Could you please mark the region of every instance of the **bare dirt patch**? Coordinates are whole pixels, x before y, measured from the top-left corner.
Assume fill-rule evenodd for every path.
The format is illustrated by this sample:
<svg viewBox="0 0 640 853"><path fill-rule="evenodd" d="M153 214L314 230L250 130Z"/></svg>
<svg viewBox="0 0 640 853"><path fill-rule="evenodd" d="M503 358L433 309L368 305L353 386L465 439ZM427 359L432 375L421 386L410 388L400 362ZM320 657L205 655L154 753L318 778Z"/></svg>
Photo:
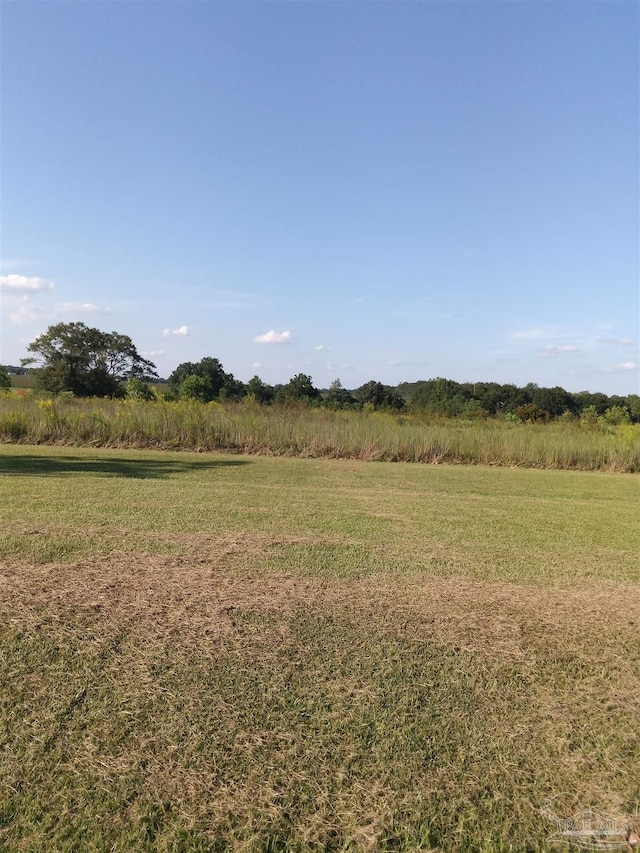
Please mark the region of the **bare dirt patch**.
<svg viewBox="0 0 640 853"><path fill-rule="evenodd" d="M180 538L182 548L192 540L186 556L133 555L116 552L104 557L70 563L34 564L0 561L0 605L14 622L33 623L45 619L77 621L90 614L100 621L124 623L137 634L157 635L176 634L185 643L232 632L234 610L247 610L268 614L285 613L301 606L322 611L341 610L357 621L375 619L381 627L451 644L461 650L486 653L521 662L530 659L534 647L557 647L563 654L580 649L592 656L605 650L620 665L629 660L624 640L640 636L639 592L636 586L603 582L581 583L579 587L541 587L466 578L417 575L375 575L362 578L321 578L264 572L259 569L259 556L272 545L305 544L306 539L260 536L215 537L185 536ZM243 570L227 564L238 555L256 568Z"/></svg>

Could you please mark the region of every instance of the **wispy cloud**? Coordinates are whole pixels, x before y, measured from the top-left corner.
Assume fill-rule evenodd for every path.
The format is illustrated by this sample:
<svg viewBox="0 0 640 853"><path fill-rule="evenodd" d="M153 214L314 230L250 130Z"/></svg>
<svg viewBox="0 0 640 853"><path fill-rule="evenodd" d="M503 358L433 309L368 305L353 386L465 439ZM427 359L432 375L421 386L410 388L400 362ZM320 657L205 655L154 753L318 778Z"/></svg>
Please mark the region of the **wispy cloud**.
<svg viewBox="0 0 640 853"><path fill-rule="evenodd" d="M637 341L631 338L596 338L596 342L602 344L606 344L624 346L630 346L637 345Z"/></svg>
<svg viewBox="0 0 640 853"><path fill-rule="evenodd" d="M323 344L318 344L320 345L315 346L315 350L318 351L329 351L330 347Z"/></svg>
<svg viewBox="0 0 640 853"><path fill-rule="evenodd" d="M23 325L34 322L42 322L54 320L54 314L36 306L29 295L18 296L10 295L5 298L3 311L5 311L11 323L15 325Z"/></svg>
<svg viewBox="0 0 640 853"><path fill-rule="evenodd" d="M262 367L262 363L256 361L251 364L251 367L254 369L258 369Z"/></svg>
<svg viewBox="0 0 640 853"><path fill-rule="evenodd" d="M558 345L554 346L546 346L538 350L537 355L539 357L556 357L565 354L581 352L580 348L570 345Z"/></svg>
<svg viewBox="0 0 640 853"><path fill-rule="evenodd" d="M544 326L538 326L534 327L524 328L512 331L509 336L512 340L523 341L534 341L547 340L551 338L562 336L558 327Z"/></svg>
<svg viewBox="0 0 640 853"><path fill-rule="evenodd" d="M189 336L191 332L190 333L190 329L187 325L183 325L178 328L173 330L168 328L164 329L162 334L165 336Z"/></svg>
<svg viewBox="0 0 640 853"><path fill-rule="evenodd" d="M105 314L110 313L109 309L97 305L92 303L82 303L66 302L68 303L63 303L57 306L57 311L65 313L71 312L74 313L88 313Z"/></svg>
<svg viewBox="0 0 640 853"><path fill-rule="evenodd" d="M630 372L639 370L639 366L637 362L632 361L628 361L620 364L614 365L609 368L607 372Z"/></svg>
<svg viewBox="0 0 640 853"><path fill-rule="evenodd" d="M165 350L152 350L148 351L143 351L142 354L144 357L149 358L160 356L165 354Z"/></svg>
<svg viewBox="0 0 640 853"><path fill-rule="evenodd" d="M289 343L293 341L293 336L291 331L278 332L271 330L266 333L253 338L253 343L266 344L274 344Z"/></svg>
<svg viewBox="0 0 640 853"><path fill-rule="evenodd" d="M52 281L38 277L33 277L25 276L13 273L13 274L4 275L0 276L0 290L4 292L14 293L40 291L53 289L54 285Z"/></svg>

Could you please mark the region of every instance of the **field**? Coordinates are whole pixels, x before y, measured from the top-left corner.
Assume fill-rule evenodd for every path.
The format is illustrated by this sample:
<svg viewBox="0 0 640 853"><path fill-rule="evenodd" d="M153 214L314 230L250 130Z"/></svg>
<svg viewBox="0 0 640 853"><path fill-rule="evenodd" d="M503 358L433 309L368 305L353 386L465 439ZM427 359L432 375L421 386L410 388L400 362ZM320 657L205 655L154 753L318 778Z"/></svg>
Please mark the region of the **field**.
<svg viewBox="0 0 640 853"><path fill-rule="evenodd" d="M24 390L24 397L0 394L0 443L49 444L117 448L124 447L272 455L412 462L478 464L640 473L640 424L583 423L574 420L545 423L514 423L502 418L483 420L443 419L415 413L340 411L303 406L264 406L242 403L143 402L34 396Z"/></svg>
<svg viewBox="0 0 640 853"><path fill-rule="evenodd" d="M543 851L558 829L550 814L568 817L587 807L603 813L621 829L637 825L640 808L640 541L638 478L629 474L460 465L413 465L347 460L14 445L0 446L0 847L3 851L134 851L303 850Z"/></svg>

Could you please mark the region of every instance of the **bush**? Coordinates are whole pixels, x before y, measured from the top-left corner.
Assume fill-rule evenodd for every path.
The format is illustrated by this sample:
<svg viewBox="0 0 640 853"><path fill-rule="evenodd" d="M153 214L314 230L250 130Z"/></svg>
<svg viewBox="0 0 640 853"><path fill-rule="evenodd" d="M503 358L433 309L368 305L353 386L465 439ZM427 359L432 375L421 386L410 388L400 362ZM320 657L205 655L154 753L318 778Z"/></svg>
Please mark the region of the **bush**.
<svg viewBox="0 0 640 853"><path fill-rule="evenodd" d="M154 399L154 393L144 381L138 378L129 378L124 385L124 390L125 398L128 399L140 401L149 401Z"/></svg>
<svg viewBox="0 0 640 853"><path fill-rule="evenodd" d="M4 366L0 365L0 393L10 391L11 387L11 381L9 375Z"/></svg>
<svg viewBox="0 0 640 853"><path fill-rule="evenodd" d="M623 406L616 405L609 408L604 412L603 419L607 424L615 426L625 424L629 424L631 420L630 414L627 408Z"/></svg>

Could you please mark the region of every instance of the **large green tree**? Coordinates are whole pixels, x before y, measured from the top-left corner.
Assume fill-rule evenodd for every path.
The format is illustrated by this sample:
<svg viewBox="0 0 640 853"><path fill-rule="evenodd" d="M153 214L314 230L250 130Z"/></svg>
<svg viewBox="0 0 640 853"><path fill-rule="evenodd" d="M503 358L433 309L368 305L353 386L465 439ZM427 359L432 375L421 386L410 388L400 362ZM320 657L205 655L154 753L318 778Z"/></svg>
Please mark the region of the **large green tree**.
<svg viewBox="0 0 640 853"><path fill-rule="evenodd" d="M117 394L120 382L131 378L148 379L158 378L154 364L140 356L130 337L116 332L107 333L79 322L53 324L26 348L34 355L21 360L22 365L30 365L38 368L36 384L40 389L55 393L69 390L77 396L113 396Z"/></svg>

